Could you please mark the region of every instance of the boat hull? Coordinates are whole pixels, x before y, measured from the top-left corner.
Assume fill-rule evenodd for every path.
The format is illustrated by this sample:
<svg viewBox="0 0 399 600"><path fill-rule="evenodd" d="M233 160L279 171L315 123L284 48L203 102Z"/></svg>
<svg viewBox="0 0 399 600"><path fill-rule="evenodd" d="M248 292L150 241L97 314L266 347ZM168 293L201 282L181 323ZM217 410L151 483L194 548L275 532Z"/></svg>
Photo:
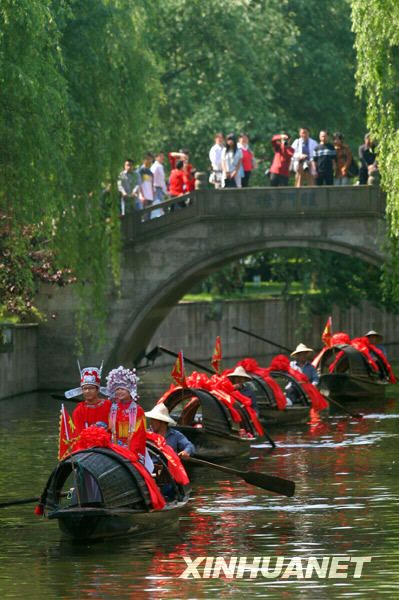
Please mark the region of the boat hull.
<svg viewBox="0 0 399 600"><path fill-rule="evenodd" d="M376 399L383 400L385 397L385 393L388 383L381 381L371 381L368 377L352 376L345 373L340 374L325 374L321 375L320 391L328 397L329 395L333 398L342 401L353 401L369 399Z"/></svg>
<svg viewBox="0 0 399 600"><path fill-rule="evenodd" d="M61 508L55 510L48 514L48 519L57 520L63 538L78 541L102 539L129 535L146 534L156 531L164 527L178 527L178 515L187 503L187 498L186 500L169 505L162 510L149 512L124 509L111 509L87 507Z"/></svg>
<svg viewBox="0 0 399 600"><path fill-rule="evenodd" d="M283 410L279 410L275 408L262 408L260 416L260 420L263 426L267 429L271 427L275 427L300 424L308 421L311 408L303 406L293 406Z"/></svg>

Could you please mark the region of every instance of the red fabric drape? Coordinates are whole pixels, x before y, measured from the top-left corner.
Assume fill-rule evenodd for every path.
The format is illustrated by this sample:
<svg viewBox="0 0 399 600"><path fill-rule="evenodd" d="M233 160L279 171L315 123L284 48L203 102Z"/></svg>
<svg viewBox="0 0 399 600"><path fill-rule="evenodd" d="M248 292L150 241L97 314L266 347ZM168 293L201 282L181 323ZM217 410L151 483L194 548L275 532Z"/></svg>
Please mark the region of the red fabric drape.
<svg viewBox="0 0 399 600"><path fill-rule="evenodd" d="M147 432L147 440L151 441L159 448L166 459L168 464L168 467L172 476L176 482L182 485L187 485L190 481L186 471L179 457L176 453L173 448L166 444L165 438L161 435L151 432Z"/></svg>

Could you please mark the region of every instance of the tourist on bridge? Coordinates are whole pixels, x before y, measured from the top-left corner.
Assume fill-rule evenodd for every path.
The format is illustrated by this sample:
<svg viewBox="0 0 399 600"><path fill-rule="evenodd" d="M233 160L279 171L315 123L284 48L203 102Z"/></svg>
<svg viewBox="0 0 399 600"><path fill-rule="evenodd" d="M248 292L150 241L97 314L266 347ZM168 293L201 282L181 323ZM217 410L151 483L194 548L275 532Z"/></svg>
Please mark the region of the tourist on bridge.
<svg viewBox="0 0 399 600"><path fill-rule="evenodd" d="M292 359L290 363L290 367L299 371L303 373L315 387L320 383L320 378L315 367L311 363L309 359L314 350L308 347L301 342L291 354Z"/></svg>
<svg viewBox="0 0 399 600"><path fill-rule="evenodd" d="M294 149L289 146L289 136L284 133L282 134L278 134L273 136L271 141L274 152L274 156L272 164L269 171L270 185L275 187L282 186L288 186L289 182L289 173L291 161L294 154Z"/></svg>
<svg viewBox="0 0 399 600"><path fill-rule="evenodd" d="M172 169L169 180L169 194L171 198L176 198L183 195L185 192L185 178L183 170L184 164L182 160L176 162L175 168ZM183 208L187 205L184 200L182 200L171 207L171 211L173 211L177 208Z"/></svg>
<svg viewBox="0 0 399 600"><path fill-rule="evenodd" d="M334 185L349 185L350 181L348 173L352 162L352 153L348 145L344 143L344 138L343 134L339 132L335 132L333 135L333 142L336 153L336 164L334 180Z"/></svg>
<svg viewBox="0 0 399 600"><path fill-rule="evenodd" d="M145 413L145 416L151 420L151 428L154 433L161 435L165 438L166 444L172 448L180 457L191 456L195 451L194 445L188 440L184 434L175 429L171 428L170 425L176 425L176 422L170 417L168 409L164 404L161 403L156 405L152 410Z"/></svg>
<svg viewBox="0 0 399 600"><path fill-rule="evenodd" d="M68 398L72 397L81 393L83 396L84 401L79 403L77 407L73 410L72 418L75 428L74 434L78 436L82 430L94 425L101 426L107 429L108 425L109 415L111 404L110 400L99 396L101 381L102 365L100 368L92 367L88 367L81 370L79 366L80 376L80 387L75 390L71 390L74 394L69 393Z"/></svg>
<svg viewBox="0 0 399 600"><path fill-rule="evenodd" d="M109 416L109 428L111 432L112 442L127 447L132 451L137 453L140 461L144 464L146 453L146 427L144 414L144 410L137 403L138 398L137 387L138 378L135 371L120 366L116 369L114 369L107 375L107 391L112 401Z"/></svg>
<svg viewBox="0 0 399 600"><path fill-rule="evenodd" d="M314 177L315 173L314 164L312 159L315 147L317 146L317 142L310 137L310 130L306 127L301 127L299 130L299 138L293 141L292 147L294 151L292 163L292 166L295 173L295 186L300 187L305 180L308 185L314 185Z"/></svg>
<svg viewBox="0 0 399 600"><path fill-rule="evenodd" d="M374 178L378 173L378 168L376 156L376 144L372 141L369 133L366 133L364 140L364 144L359 147L359 156L361 163L359 174L359 184L363 185L369 183L369 177Z"/></svg>
<svg viewBox="0 0 399 600"><path fill-rule="evenodd" d="M154 190L155 196L153 204L158 204L164 201L165 195L167 191L165 176L165 173L163 165L164 159L164 152L158 152L155 157L155 160L151 167L151 170L153 174L153 178ZM152 211L151 212L151 218L155 218L163 215L164 213L163 209L157 209Z"/></svg>
<svg viewBox="0 0 399 600"><path fill-rule="evenodd" d="M239 140L237 145L241 150L243 158L242 159L242 168L241 187L248 187L250 178L252 171L256 166L256 162L255 157L252 151L249 146L249 138L247 134L241 133L239 137Z"/></svg>
<svg viewBox="0 0 399 600"><path fill-rule="evenodd" d="M155 197L154 182L154 176L151 168L154 158L151 153L146 153L142 164L137 171L138 179L139 197L142 209L146 208L152 205ZM144 220L149 220L149 215L145 215Z"/></svg>
<svg viewBox="0 0 399 600"><path fill-rule="evenodd" d="M142 208L141 207L135 191L137 184L137 173L133 169L133 161L130 159L126 159L124 165L124 170L120 172L117 183L117 187L120 194L120 204L121 216L125 216L126 212L126 202L131 198L136 209Z"/></svg>
<svg viewBox="0 0 399 600"><path fill-rule="evenodd" d="M194 176L195 170L193 166L189 161L189 149L182 149L178 152L169 152L168 154L169 162L173 171L177 166L177 161L183 161L184 188L186 193L195 190L195 180Z"/></svg>
<svg viewBox="0 0 399 600"><path fill-rule="evenodd" d="M315 148L313 152L313 161L316 167L316 184L320 186L323 185L333 185L334 181L334 173L336 169L336 158L337 154L335 148L328 141L328 131L322 130L319 135L320 143Z"/></svg>
<svg viewBox="0 0 399 600"><path fill-rule="evenodd" d="M226 146L223 150L222 154L223 186L225 188L232 188L241 187L241 178L240 171L243 157L242 150L238 147L235 135L232 133L226 136Z"/></svg>
<svg viewBox="0 0 399 600"><path fill-rule="evenodd" d="M222 133L217 133L214 139L215 143L211 148L209 152L209 159L211 163L212 168L212 172L209 179L209 182L214 185L215 189L219 189L222 188L222 154L224 147L224 137Z"/></svg>

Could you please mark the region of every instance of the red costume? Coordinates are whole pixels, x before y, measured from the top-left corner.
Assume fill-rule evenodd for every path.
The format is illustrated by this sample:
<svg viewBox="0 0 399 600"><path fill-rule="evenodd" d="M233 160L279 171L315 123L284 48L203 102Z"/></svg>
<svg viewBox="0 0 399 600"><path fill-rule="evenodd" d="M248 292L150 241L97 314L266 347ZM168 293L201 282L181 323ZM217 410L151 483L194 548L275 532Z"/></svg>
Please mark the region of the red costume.
<svg viewBox="0 0 399 600"><path fill-rule="evenodd" d="M128 447L131 451L136 452L141 459L144 459L146 447L146 425L144 411L133 399L130 403L113 402L109 415L109 427L111 431L113 443Z"/></svg>
<svg viewBox="0 0 399 600"><path fill-rule="evenodd" d="M80 402L73 412L72 417L75 428L74 434L75 436L79 435L81 431L98 422L102 422L108 425L109 415L111 404L110 400L106 399L101 399L95 404L88 404L85 402Z"/></svg>
<svg viewBox="0 0 399 600"><path fill-rule="evenodd" d="M169 183L169 192L171 196L179 196L185 193L185 175L183 171L178 169L173 169L170 176Z"/></svg>

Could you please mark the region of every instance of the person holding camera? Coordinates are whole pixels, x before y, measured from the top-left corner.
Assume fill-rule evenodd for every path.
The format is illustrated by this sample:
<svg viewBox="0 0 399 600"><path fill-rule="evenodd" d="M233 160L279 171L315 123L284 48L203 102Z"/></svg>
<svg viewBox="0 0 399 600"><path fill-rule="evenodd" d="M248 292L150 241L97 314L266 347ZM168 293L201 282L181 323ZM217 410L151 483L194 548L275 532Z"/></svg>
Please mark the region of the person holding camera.
<svg viewBox="0 0 399 600"><path fill-rule="evenodd" d="M294 154L294 149L289 146L289 136L285 133L281 134L277 134L273 136L271 142L274 152L274 157L269 172L270 185L274 187L283 186L288 186L289 180L289 173L291 161Z"/></svg>
<svg viewBox="0 0 399 600"><path fill-rule="evenodd" d="M293 143L291 147L294 149L294 153L292 163L292 167L295 174L295 186L300 188L304 180L306 181L308 185L314 185L315 170L313 160L313 154L317 144L316 140L312 139L310 136L310 130L306 127L301 127L299 130L299 137Z"/></svg>

